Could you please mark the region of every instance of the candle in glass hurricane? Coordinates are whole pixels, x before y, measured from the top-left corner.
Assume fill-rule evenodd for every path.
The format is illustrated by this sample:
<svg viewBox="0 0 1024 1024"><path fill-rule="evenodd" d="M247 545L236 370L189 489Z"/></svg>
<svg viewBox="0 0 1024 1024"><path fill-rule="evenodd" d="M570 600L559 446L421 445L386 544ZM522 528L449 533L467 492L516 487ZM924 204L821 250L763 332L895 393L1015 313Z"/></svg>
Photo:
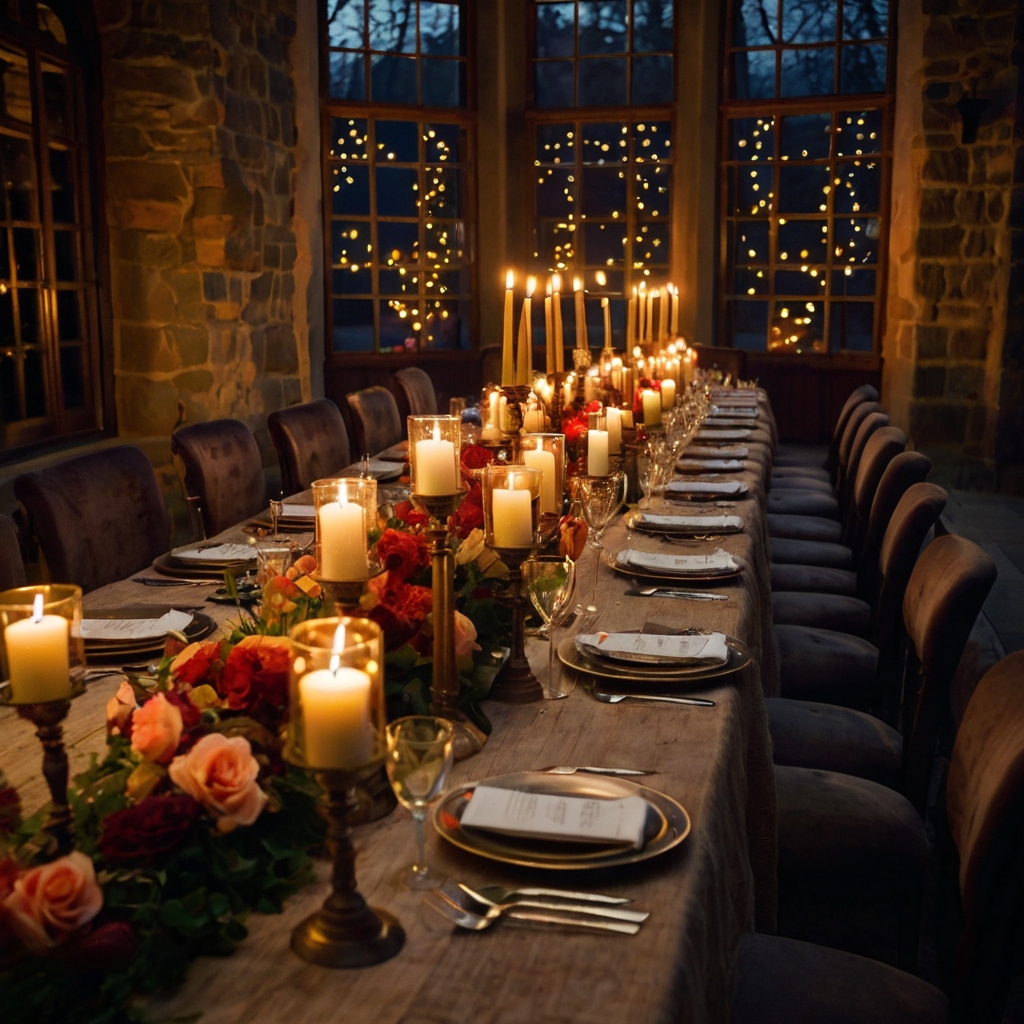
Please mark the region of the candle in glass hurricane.
<svg viewBox="0 0 1024 1024"><path fill-rule="evenodd" d="M66 699L70 696L69 621L63 616L44 613L44 595L36 592L31 616L6 624L4 639L12 700L20 704L37 703Z"/></svg>
<svg viewBox="0 0 1024 1024"><path fill-rule="evenodd" d="M317 578L326 583L333 581L365 581L371 574L371 560L368 543L368 533L376 521L377 503L377 485L373 477L345 477L313 481L312 487L316 520L316 542ZM352 598L357 601L362 589L354 585ZM340 594L334 594L335 599L340 600Z"/></svg>
<svg viewBox="0 0 1024 1024"><path fill-rule="evenodd" d="M428 496L452 494L459 490L459 458L460 432L458 423L449 416L408 416L409 447L411 455L411 480L413 493Z"/></svg>
<svg viewBox="0 0 1024 1024"><path fill-rule="evenodd" d="M661 380L661 401L663 409L670 409L674 406L675 402L676 382L670 378L666 378Z"/></svg>
<svg viewBox="0 0 1024 1024"><path fill-rule="evenodd" d="M521 439L523 465L540 470L542 474L540 511L542 515L561 515L564 484L564 435L559 433L535 433L524 435Z"/></svg>
<svg viewBox="0 0 1024 1024"><path fill-rule="evenodd" d="M657 426L661 424L661 419L662 405L660 393L653 389L644 389L642 392L642 407L644 424L648 427Z"/></svg>

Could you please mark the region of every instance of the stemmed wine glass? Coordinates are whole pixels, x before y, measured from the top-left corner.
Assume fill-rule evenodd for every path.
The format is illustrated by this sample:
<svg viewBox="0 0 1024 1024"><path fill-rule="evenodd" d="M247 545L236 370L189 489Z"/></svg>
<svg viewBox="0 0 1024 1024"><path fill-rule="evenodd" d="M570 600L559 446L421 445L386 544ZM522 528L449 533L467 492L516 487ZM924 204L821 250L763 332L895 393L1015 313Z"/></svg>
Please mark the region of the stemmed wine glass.
<svg viewBox="0 0 1024 1024"><path fill-rule="evenodd" d="M579 478L579 488L584 518L589 528L589 543L598 552L598 562L595 568L593 595L591 605L595 605L600 554L603 549L601 538L605 530L619 510L625 498L625 476L620 470L605 476L588 476Z"/></svg>
<svg viewBox="0 0 1024 1024"><path fill-rule="evenodd" d="M453 761L453 726L448 720L430 716L408 716L396 720L387 727L387 775L397 798L412 814L416 825L417 860L402 871L401 878L409 889L427 890L439 886L445 880L426 865L424 825L428 809L440 798L446 778Z"/></svg>
<svg viewBox="0 0 1024 1024"><path fill-rule="evenodd" d="M522 564L522 574L532 603L547 627L549 646L547 685L543 688L546 699L558 699L570 695L575 679L566 689L562 688L562 673L556 681L553 673L556 644L556 629L566 619L575 588L575 564L572 559L558 556L535 556Z"/></svg>

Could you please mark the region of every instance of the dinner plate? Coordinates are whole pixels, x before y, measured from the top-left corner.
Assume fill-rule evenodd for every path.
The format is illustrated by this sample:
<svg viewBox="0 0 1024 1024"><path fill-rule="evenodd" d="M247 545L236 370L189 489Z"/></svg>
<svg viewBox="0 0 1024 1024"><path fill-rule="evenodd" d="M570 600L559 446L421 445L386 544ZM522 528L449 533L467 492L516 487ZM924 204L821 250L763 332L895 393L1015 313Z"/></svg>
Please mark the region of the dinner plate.
<svg viewBox="0 0 1024 1024"><path fill-rule="evenodd" d="M742 532L744 527L742 521L738 526L732 525L716 525L710 522L707 526L701 525L679 525L661 526L644 523L642 519L644 513L639 511L632 511L624 518L627 528L654 535L675 535L684 536L710 534L732 534ZM690 518L697 519L704 518L713 519L722 517L709 516L705 517L695 516Z"/></svg>
<svg viewBox="0 0 1024 1024"><path fill-rule="evenodd" d="M455 788L443 797L433 812L434 827L440 836L457 847L485 858L512 865L553 870L579 870L603 868L636 863L658 856L679 845L689 834L691 827L689 815L682 805L667 795L622 779L609 777L522 772L488 779ZM484 784L547 795L609 800L638 796L648 805L644 847L640 850L620 843L604 845L513 836L461 826L461 818L477 785Z"/></svg>
<svg viewBox="0 0 1024 1024"><path fill-rule="evenodd" d="M188 580L197 579L206 579L212 581L222 580L224 572L228 569L236 576L242 574L255 566L255 559L247 562L234 562L229 565L212 565L201 562L194 564L184 563L180 560L175 559L168 552L157 557L152 564L153 569L163 575L175 578Z"/></svg>
<svg viewBox="0 0 1024 1024"><path fill-rule="evenodd" d="M613 570L623 575L660 582L670 580L682 583L691 582L712 582L733 579L743 572L743 564L738 565L736 569L715 573L689 573L685 574L662 572L644 568L636 568L620 564L610 553L607 559L608 563Z"/></svg>
<svg viewBox="0 0 1024 1024"><path fill-rule="evenodd" d="M88 661L123 662L163 651L166 635L130 641L85 641L85 653ZM160 617L172 606L128 606L116 609L89 610L87 618L135 618ZM213 633L217 627L216 621L204 613L191 611L192 621L183 632L190 643L203 639Z"/></svg>
<svg viewBox="0 0 1024 1024"><path fill-rule="evenodd" d="M704 482L736 482L739 486L737 490L731 492L727 491L705 490L695 487L691 487L687 485L700 483L700 481L675 478L665 487L664 494L665 499L669 501L675 500L698 501L727 500L737 501L746 499L750 492L749 485L744 481L720 480Z"/></svg>
<svg viewBox="0 0 1024 1024"><path fill-rule="evenodd" d="M749 649L741 640L727 636L726 645L729 651L729 657L725 664L682 667L631 665L609 662L589 657L578 650L575 645L575 638L571 636L562 640L556 652L563 665L578 672L621 683L643 684L646 693L653 689L672 693L679 687L674 684L689 684L731 674L747 666L754 659Z"/></svg>
<svg viewBox="0 0 1024 1024"><path fill-rule="evenodd" d="M728 442L750 440L752 432L749 428L743 429L723 429L722 430L701 428L695 435L695 439L699 441L710 442Z"/></svg>
<svg viewBox="0 0 1024 1024"><path fill-rule="evenodd" d="M724 661L707 658L701 660L694 657L674 657L652 654L645 654L629 650L604 649L598 644L585 643L583 637L619 636L639 637L646 635L636 631L627 631L614 633L600 631L592 634L574 634L573 639L577 652L584 658L600 664L615 664L652 671L656 674L661 670L667 669L671 671L701 667L715 667L728 663L728 649ZM689 629L681 632L662 635L665 640L681 637L710 637L716 631L708 630ZM724 646L726 638L722 633Z"/></svg>

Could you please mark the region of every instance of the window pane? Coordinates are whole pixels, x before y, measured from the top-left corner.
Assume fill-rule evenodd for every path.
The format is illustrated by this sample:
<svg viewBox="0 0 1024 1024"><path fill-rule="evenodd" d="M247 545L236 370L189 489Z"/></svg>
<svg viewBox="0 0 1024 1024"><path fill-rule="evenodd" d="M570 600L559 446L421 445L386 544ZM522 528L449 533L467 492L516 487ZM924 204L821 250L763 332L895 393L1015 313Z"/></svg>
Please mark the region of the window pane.
<svg viewBox="0 0 1024 1024"><path fill-rule="evenodd" d="M370 0L369 31L369 44L371 49L393 52L408 53L416 53L416 0Z"/></svg>
<svg viewBox="0 0 1024 1024"><path fill-rule="evenodd" d="M371 60L371 98L375 101L385 103L397 103L413 105L417 103L416 76L417 62L415 58L386 56L373 56Z"/></svg>
<svg viewBox="0 0 1024 1024"><path fill-rule="evenodd" d="M756 351L764 351L767 346L768 318L768 303L764 301L732 301L730 305L732 324L732 343L734 347Z"/></svg>
<svg viewBox="0 0 1024 1024"><path fill-rule="evenodd" d="M673 0L634 0L633 50L641 52L650 51L671 51L673 47Z"/></svg>
<svg viewBox="0 0 1024 1024"><path fill-rule="evenodd" d="M782 156L794 159L814 159L829 158L832 118L831 113L816 113L805 115L783 117L782 130Z"/></svg>
<svg viewBox="0 0 1024 1024"><path fill-rule="evenodd" d="M396 264L406 264L419 262L419 225L414 223L381 222L377 225L378 247L382 260L392 261Z"/></svg>
<svg viewBox="0 0 1024 1024"><path fill-rule="evenodd" d="M5 117L27 125L33 123L31 98L27 60L25 55L11 48L3 47L0 52L0 111Z"/></svg>
<svg viewBox="0 0 1024 1024"><path fill-rule="evenodd" d="M538 125L537 130L536 160L545 163L572 163L574 159L574 130L572 124L554 124L552 125Z"/></svg>
<svg viewBox="0 0 1024 1024"><path fill-rule="evenodd" d="M364 46L364 0L329 0L327 7L328 42L331 47L357 49Z"/></svg>
<svg viewBox="0 0 1024 1024"><path fill-rule="evenodd" d="M420 62L421 84L421 103L426 106L439 107L457 107L462 105L464 91L462 85L464 62L455 60L435 60L423 57Z"/></svg>
<svg viewBox="0 0 1024 1024"><path fill-rule="evenodd" d="M367 142L368 138L367 123L366 119L333 118L331 124L330 156L346 160L367 160Z"/></svg>
<svg viewBox="0 0 1024 1024"><path fill-rule="evenodd" d="M68 151L50 147L49 157L51 181L50 186L52 216L55 222L72 224L76 222L74 180L71 155Z"/></svg>
<svg viewBox="0 0 1024 1024"><path fill-rule="evenodd" d="M574 105L573 79L574 63L570 61L537 61L535 65L535 81L536 105L543 109L570 107Z"/></svg>
<svg viewBox="0 0 1024 1024"><path fill-rule="evenodd" d="M735 223L733 237L731 241L730 261L735 264L747 264L762 265L768 263L769 247L769 234L767 221L740 221Z"/></svg>
<svg viewBox="0 0 1024 1024"><path fill-rule="evenodd" d="M605 164L622 163L628 161L628 127L620 122L599 122L582 124L582 160L584 164Z"/></svg>
<svg viewBox="0 0 1024 1024"><path fill-rule="evenodd" d="M341 221L335 220L332 224L332 248L331 257L332 263L344 266L354 263L358 265L370 260L372 256L372 245L370 235L370 224L365 222Z"/></svg>
<svg viewBox="0 0 1024 1024"><path fill-rule="evenodd" d="M64 69L48 63L42 63L43 103L47 118L47 130L52 135L67 136L72 130L68 109L68 86Z"/></svg>
<svg viewBox="0 0 1024 1024"><path fill-rule="evenodd" d="M778 41L778 30L777 17L778 5L777 0L734 0L734 17L732 45L738 47L772 45Z"/></svg>
<svg viewBox="0 0 1024 1024"><path fill-rule="evenodd" d="M878 254L879 222L876 218L835 218L835 261L853 264L872 264L877 262Z"/></svg>
<svg viewBox="0 0 1024 1024"><path fill-rule="evenodd" d="M469 309L468 300L460 301L436 301L429 303L423 322L423 326L420 336L420 348L425 349L466 349L471 348L468 331Z"/></svg>
<svg viewBox="0 0 1024 1024"><path fill-rule="evenodd" d="M45 378L42 354L38 349L25 352L23 365L25 396L25 410L27 418L42 417L46 415Z"/></svg>
<svg viewBox="0 0 1024 1024"><path fill-rule="evenodd" d="M877 212L880 204L881 166L877 161L859 161L839 163L836 174L839 184L835 186L834 209L839 213Z"/></svg>
<svg viewBox="0 0 1024 1024"><path fill-rule="evenodd" d="M9 290L0 295L0 346L11 347L17 345L17 339L14 322L13 299L13 292Z"/></svg>
<svg viewBox="0 0 1024 1024"><path fill-rule="evenodd" d="M627 5L625 0L582 0L579 4L579 55L606 54L621 54L627 52Z"/></svg>
<svg viewBox="0 0 1024 1024"><path fill-rule="evenodd" d="M807 270L797 269L776 272L774 277L775 291L777 295L814 296L824 293L826 278L824 272L819 268L808 268Z"/></svg>
<svg viewBox="0 0 1024 1024"><path fill-rule="evenodd" d="M420 0L420 51L425 54L446 55L455 56L460 54L460 36L459 7L457 3L441 3L430 0Z"/></svg>
<svg viewBox="0 0 1024 1024"><path fill-rule="evenodd" d="M841 113L837 125L837 140L836 153L841 156L851 156L881 152L882 113L879 109L857 113Z"/></svg>
<svg viewBox="0 0 1024 1024"><path fill-rule="evenodd" d="M836 15L837 5L834 0L783 0L782 31L782 41L788 43L811 43L833 41L836 35Z"/></svg>
<svg viewBox="0 0 1024 1024"><path fill-rule="evenodd" d="M834 93L834 73L835 47L824 47L810 49L792 50L783 50L781 57L781 85L780 94L784 97L819 95Z"/></svg>
<svg viewBox="0 0 1024 1024"><path fill-rule="evenodd" d="M778 258L782 261L813 264L825 263L828 243L828 221L815 219L816 220L787 220L785 224L780 223L778 230Z"/></svg>
<svg viewBox="0 0 1024 1024"><path fill-rule="evenodd" d="M874 304L866 302L855 302L851 303L834 303L831 308L830 347L833 351L841 350L868 351L873 350Z"/></svg>
<svg viewBox="0 0 1024 1024"><path fill-rule="evenodd" d="M634 156L636 160L645 162L650 161L669 160L671 156L671 126L669 121L653 121L634 124Z"/></svg>
<svg viewBox="0 0 1024 1024"><path fill-rule="evenodd" d="M39 308L39 296L36 289L16 289L20 314L21 341L23 345L34 345L43 343L39 328L40 317Z"/></svg>
<svg viewBox="0 0 1024 1024"><path fill-rule="evenodd" d="M22 281L34 281L39 279L39 267L37 241L37 233L34 229L24 228L14 228L12 232L15 262L15 271L18 279Z"/></svg>
<svg viewBox="0 0 1024 1024"><path fill-rule="evenodd" d="M640 226L634 238L633 251L634 265L641 261L646 266L658 266L667 265L669 261L670 239L670 225L666 223L651 223Z"/></svg>
<svg viewBox="0 0 1024 1024"><path fill-rule="evenodd" d="M65 346L60 348L60 356L61 376L65 409L77 409L85 406L85 391L82 361L83 349L79 346Z"/></svg>
<svg viewBox="0 0 1024 1024"><path fill-rule="evenodd" d="M550 57L566 57L575 55L574 24L574 3L537 3L536 56L541 58Z"/></svg>
<svg viewBox="0 0 1024 1024"><path fill-rule="evenodd" d="M17 364L15 356L9 353L0 353L0 422L7 423L15 422L23 418L19 396Z"/></svg>
<svg viewBox="0 0 1024 1024"><path fill-rule="evenodd" d="M843 34L845 39L862 39L886 37L888 33L889 7L888 0L845 0L843 7Z"/></svg>
<svg viewBox="0 0 1024 1024"><path fill-rule="evenodd" d="M457 266L461 264L464 253L464 240L462 236L461 225L457 222L428 222L425 227L425 262L439 271L447 266Z"/></svg>
<svg viewBox="0 0 1024 1024"><path fill-rule="evenodd" d="M774 153L774 124L773 117L761 117L739 118L730 121L730 159L757 160L772 160Z"/></svg>
<svg viewBox="0 0 1024 1024"><path fill-rule="evenodd" d="M582 213L588 217L610 217L613 213L622 216L626 208L626 186L625 171L615 167L584 167L583 175Z"/></svg>
<svg viewBox="0 0 1024 1024"><path fill-rule="evenodd" d="M339 300L335 299L332 304L333 320L333 347L335 352L366 352L374 350L374 331L373 300L368 299L348 300Z"/></svg>
<svg viewBox="0 0 1024 1024"><path fill-rule="evenodd" d="M77 260L75 231L54 231L54 245L56 276L58 281L68 282L77 280ZM6 276L7 271L6 252L6 232L0 227L0 272L0 276Z"/></svg>
<svg viewBox="0 0 1024 1024"><path fill-rule="evenodd" d="M780 168L778 209L781 214L826 212L827 198L831 188L830 172L827 165L784 165Z"/></svg>
<svg viewBox="0 0 1024 1024"><path fill-rule="evenodd" d="M825 351L824 336L824 303L819 301L781 300L775 302L768 350L805 352L806 351Z"/></svg>
<svg viewBox="0 0 1024 1024"><path fill-rule="evenodd" d="M841 91L846 94L884 92L886 87L886 77L887 47L881 43L864 45L844 46L842 50L842 62Z"/></svg>
<svg viewBox="0 0 1024 1024"><path fill-rule="evenodd" d="M441 166L425 169L424 213L429 216L451 218L460 216L460 172L454 167Z"/></svg>
<svg viewBox="0 0 1024 1024"><path fill-rule="evenodd" d="M775 51L752 50L733 54L733 84L735 96L740 99L768 98L775 96Z"/></svg>
<svg viewBox="0 0 1024 1024"><path fill-rule="evenodd" d="M738 294L758 295L767 293L769 280L764 271L739 267L734 271L732 284L734 292Z"/></svg>
<svg viewBox="0 0 1024 1024"><path fill-rule="evenodd" d="M417 334L422 325L419 319L421 311L417 300L380 300L380 351L395 351L414 350L417 346Z"/></svg>
<svg viewBox="0 0 1024 1024"><path fill-rule="evenodd" d="M376 154L378 161L396 161L402 163L416 163L419 159L419 131L417 123L413 121L400 121L382 120L376 122L375 128Z"/></svg>
<svg viewBox="0 0 1024 1024"><path fill-rule="evenodd" d="M639 219L645 219L669 216L671 207L671 169L668 165L655 164L642 166L635 174L635 184Z"/></svg>
<svg viewBox="0 0 1024 1024"><path fill-rule="evenodd" d="M61 290L56 293L56 298L58 325L58 336L61 341L81 340L79 296L78 291Z"/></svg>
<svg viewBox="0 0 1024 1024"><path fill-rule="evenodd" d="M584 227L584 241L587 265L623 266L625 261L625 240L626 224L614 222L599 223L588 221Z"/></svg>
<svg viewBox="0 0 1024 1024"><path fill-rule="evenodd" d="M579 61L578 106L617 106L626 104L626 60L622 58L594 58Z"/></svg>
<svg viewBox="0 0 1024 1024"><path fill-rule="evenodd" d="M634 105L671 103L674 97L673 58L668 55L633 57L632 80L632 92L631 101Z"/></svg>
<svg viewBox="0 0 1024 1024"><path fill-rule="evenodd" d="M460 158L460 130L459 125L436 123L424 125L426 157L427 161L450 162L457 162Z"/></svg>
<svg viewBox="0 0 1024 1024"><path fill-rule="evenodd" d="M330 94L333 99L365 100L365 58L357 53L331 51L329 56L330 66Z"/></svg>
<svg viewBox="0 0 1024 1024"><path fill-rule="evenodd" d="M773 208L773 198L771 186L771 167L752 168L748 163L727 168L728 192L728 215L767 216Z"/></svg>
<svg viewBox="0 0 1024 1024"><path fill-rule="evenodd" d="M538 233L538 257L548 266L563 269L575 259L575 248L574 244L575 226L563 221L541 221Z"/></svg>
<svg viewBox="0 0 1024 1024"><path fill-rule="evenodd" d="M567 218L576 212L575 198L576 188L575 176L572 171L559 168L547 168L538 170L538 184L536 194L538 215L544 217L556 217Z"/></svg>
<svg viewBox="0 0 1024 1024"><path fill-rule="evenodd" d="M858 269L848 266L841 270L832 271L832 294L836 296L874 296L876 287L876 274L875 270Z"/></svg>
<svg viewBox="0 0 1024 1024"><path fill-rule="evenodd" d="M331 171L332 191L332 213L336 215L344 215L348 214L366 216L370 215L369 169L364 166L345 165L340 167L334 166Z"/></svg>
<svg viewBox="0 0 1024 1024"><path fill-rule="evenodd" d="M378 166L376 170L377 206L377 214L381 216L416 217L418 212L419 190L418 171L414 168Z"/></svg>
<svg viewBox="0 0 1024 1024"><path fill-rule="evenodd" d="M8 215L12 220L38 221L36 200L35 167L30 140L0 135L0 170L7 199Z"/></svg>
<svg viewBox="0 0 1024 1024"><path fill-rule="evenodd" d="M379 290L381 294L393 296L411 296L415 298L418 294L419 274L404 267L397 269L382 269L378 271L379 281Z"/></svg>
<svg viewBox="0 0 1024 1024"><path fill-rule="evenodd" d="M372 271L369 265L364 265L353 263L344 270L336 270L332 272L332 286L334 294L345 295L359 295L372 294L373 289L372 280Z"/></svg>

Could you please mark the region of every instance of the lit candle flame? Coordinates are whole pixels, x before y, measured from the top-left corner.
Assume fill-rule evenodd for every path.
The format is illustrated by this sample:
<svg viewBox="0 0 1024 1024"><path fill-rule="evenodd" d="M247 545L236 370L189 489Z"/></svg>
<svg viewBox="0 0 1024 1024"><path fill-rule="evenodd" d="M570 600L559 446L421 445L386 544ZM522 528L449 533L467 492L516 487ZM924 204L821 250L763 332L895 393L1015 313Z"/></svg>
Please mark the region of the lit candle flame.
<svg viewBox="0 0 1024 1024"><path fill-rule="evenodd" d="M514 273L511 269L507 271L506 278L506 290L512 290L514 283Z"/></svg>
<svg viewBox="0 0 1024 1024"><path fill-rule="evenodd" d="M581 278L573 278L573 287L575 292L583 291L583 282Z"/></svg>
<svg viewBox="0 0 1024 1024"><path fill-rule="evenodd" d="M336 674L341 666L341 655L345 648L346 630L343 622L338 625L335 632L332 645L332 655L329 666L329 671Z"/></svg>
<svg viewBox="0 0 1024 1024"><path fill-rule="evenodd" d="M561 276L558 274L554 274L551 280L554 293L560 293L561 289Z"/></svg>
<svg viewBox="0 0 1024 1024"><path fill-rule="evenodd" d="M41 622L44 612L44 598L41 593L37 593L34 598L33 606L32 621L35 622Z"/></svg>
<svg viewBox="0 0 1024 1024"><path fill-rule="evenodd" d="M441 439L440 434L440 429L439 424L435 424L433 431L433 441L438 443Z"/></svg>
<svg viewBox="0 0 1024 1024"><path fill-rule="evenodd" d="M546 286L546 295L551 298L552 292L552 285L550 279Z"/></svg>
<svg viewBox="0 0 1024 1024"><path fill-rule="evenodd" d="M526 293L527 297L532 297L536 286L536 278L532 276L527 278L526 287Z"/></svg>
<svg viewBox="0 0 1024 1024"><path fill-rule="evenodd" d="M597 284L602 287L606 286L607 282L606 274L602 271L598 270L595 275L595 279Z"/></svg>

